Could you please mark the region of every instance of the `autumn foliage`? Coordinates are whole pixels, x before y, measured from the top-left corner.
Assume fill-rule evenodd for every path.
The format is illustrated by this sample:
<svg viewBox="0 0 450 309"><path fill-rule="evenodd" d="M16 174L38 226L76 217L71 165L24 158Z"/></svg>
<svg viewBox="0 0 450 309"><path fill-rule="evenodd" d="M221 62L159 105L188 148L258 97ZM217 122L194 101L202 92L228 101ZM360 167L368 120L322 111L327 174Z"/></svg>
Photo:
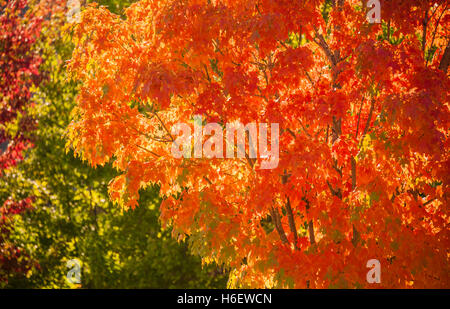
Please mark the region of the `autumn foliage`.
<svg viewBox="0 0 450 309"><path fill-rule="evenodd" d="M5 170L14 166L23 159L23 151L32 145L30 138L30 133L35 125L35 121L27 112L26 107L31 105L32 87L38 85L41 79L38 69L41 62L41 58L34 45L41 29L42 18L36 15L30 7L30 3L24 0L16 1L0 1L0 177L2 177ZM0 283L4 282L10 274L17 272L26 273L33 265L27 258L27 254L10 242L9 237L15 215L23 212L31 207L32 198L29 197L18 201L11 199L6 200L0 208Z"/></svg>
<svg viewBox="0 0 450 309"><path fill-rule="evenodd" d="M31 208L32 198L28 198L18 202L11 200L7 200L0 208L0 242L1 246L0 249L0 285L8 281L8 277L12 274L17 273L21 273L25 274L33 267L39 267L37 263L30 261L28 253L11 243L9 238L11 233L12 227L14 220L14 216L19 214Z"/></svg>
<svg viewBox="0 0 450 309"><path fill-rule="evenodd" d="M34 15L28 7L28 1L24 0L17 1L4 1L0 2L1 13L0 18L1 36L0 55L0 149L0 171L16 164L21 159L22 151L30 145L27 133L33 128L33 120L26 114L25 109L31 97L31 87L39 83L40 75L38 69L42 59L33 47L40 30L42 19ZM16 126L12 130L10 126Z"/></svg>
<svg viewBox="0 0 450 309"><path fill-rule="evenodd" d="M73 29L75 48L69 67L73 78L82 82L68 135L68 145L94 166L111 161L121 174L109 184L110 198L126 208L138 206L139 190L153 184L160 185L162 224L173 226L173 236L180 240L188 238L192 248L206 262L215 261L234 270L228 283L232 287L356 288L361 287L449 287L449 282L449 129L449 10L447 1L381 1L382 24L370 23L366 20L365 0L229 0L205 1L197 0L161 1L141 0L128 8L123 19L102 7L90 6L83 11L80 22ZM280 160L277 168L270 170L259 169L261 159L175 158L171 155L172 127L178 122L191 123L194 115L203 115L205 122L280 123ZM371 286L366 280L366 261L377 258L381 264L381 284Z"/></svg>

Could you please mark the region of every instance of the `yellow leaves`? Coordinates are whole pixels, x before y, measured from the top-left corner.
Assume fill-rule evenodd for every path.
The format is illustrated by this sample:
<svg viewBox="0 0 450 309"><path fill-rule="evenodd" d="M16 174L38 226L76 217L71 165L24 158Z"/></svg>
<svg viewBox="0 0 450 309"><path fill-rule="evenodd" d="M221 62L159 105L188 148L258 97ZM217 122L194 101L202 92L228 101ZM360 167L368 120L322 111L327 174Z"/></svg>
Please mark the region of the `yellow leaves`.
<svg viewBox="0 0 450 309"><path fill-rule="evenodd" d="M366 134L363 139L361 147L362 152L363 151L367 151L371 145L371 143L372 139L370 134Z"/></svg>
<svg viewBox="0 0 450 309"><path fill-rule="evenodd" d="M239 271L236 269L235 269L230 272L227 284L227 289L236 289L240 287L240 280Z"/></svg>

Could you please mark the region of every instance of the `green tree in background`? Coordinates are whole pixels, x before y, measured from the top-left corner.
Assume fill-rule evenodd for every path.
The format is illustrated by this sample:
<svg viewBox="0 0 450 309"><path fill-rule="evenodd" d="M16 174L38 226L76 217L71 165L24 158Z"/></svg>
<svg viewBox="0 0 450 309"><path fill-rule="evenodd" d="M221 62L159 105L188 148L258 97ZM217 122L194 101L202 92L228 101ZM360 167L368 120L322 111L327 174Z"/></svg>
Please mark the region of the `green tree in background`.
<svg viewBox="0 0 450 309"><path fill-rule="evenodd" d="M100 5L106 6L110 12L117 14L122 14L123 16L123 10L129 6L131 4L139 0L88 0L87 3L97 3Z"/></svg>
<svg viewBox="0 0 450 309"><path fill-rule="evenodd" d="M202 267L200 258L190 255L188 245L178 243L170 237L170 230L162 230L158 221L159 211L158 188L149 189L141 194L140 207L132 211L124 211L108 201L107 183L115 174L115 170L110 166L94 169L74 157L70 151L66 153L64 135L74 103L77 87L75 83L66 80L65 61L70 57L72 49L69 36L61 30L65 19L65 1L40 1L44 9L52 14L43 30L40 45L43 62L41 70L46 79L34 92L34 100L38 103L29 108L29 112L38 122L33 138L34 147L27 151L23 162L0 178L0 203L8 199L20 200L29 196L34 196L33 209L17 216L11 237L17 246L25 250L38 265L26 273L10 274L6 288L49 288L70 287L93 288L225 288L227 277L216 265L206 265ZM81 285L68 284L66 261L77 258L81 263ZM117 13L133 1L110 1L99 1Z"/></svg>

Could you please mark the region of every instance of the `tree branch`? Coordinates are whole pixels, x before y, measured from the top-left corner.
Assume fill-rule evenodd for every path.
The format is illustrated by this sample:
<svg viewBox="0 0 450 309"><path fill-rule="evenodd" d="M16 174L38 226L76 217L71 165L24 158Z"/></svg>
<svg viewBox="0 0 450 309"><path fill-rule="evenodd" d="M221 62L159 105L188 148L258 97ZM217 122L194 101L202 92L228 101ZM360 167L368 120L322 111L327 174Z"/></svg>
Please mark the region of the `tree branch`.
<svg viewBox="0 0 450 309"><path fill-rule="evenodd" d="M286 207L289 224L290 229L293 235L294 241L294 245L295 249L299 250L297 243L298 243L298 237L295 222L292 209L291 206L289 197L287 197Z"/></svg>
<svg viewBox="0 0 450 309"><path fill-rule="evenodd" d="M371 106L370 107L368 119L367 119L365 127L363 133L362 138L360 142L360 146L359 146L360 148L362 144L365 136L367 132L370 125L370 123L372 116L373 113L375 100L372 98L371 102Z"/></svg>
<svg viewBox="0 0 450 309"><path fill-rule="evenodd" d="M293 235L294 244L295 250L299 250L298 244L298 238L294 217L293 212L290 201L289 196L285 196L287 197L286 205L286 209L290 230ZM282 178L281 181L283 185L287 183L287 181L291 174L287 174L285 170L284 173L281 178Z"/></svg>
<svg viewBox="0 0 450 309"><path fill-rule="evenodd" d="M353 230L352 241L351 239L352 244L356 247L357 244L360 238L360 235L356 228L354 224L352 226Z"/></svg>
<svg viewBox="0 0 450 309"><path fill-rule="evenodd" d="M354 157L352 157L351 160L351 169L352 185L352 189L353 191L356 187L356 162Z"/></svg>
<svg viewBox="0 0 450 309"><path fill-rule="evenodd" d="M423 32L422 47L422 51L424 54L424 58L426 57L425 53L426 45L427 27L428 23L428 7L426 11L425 10L425 15L423 21L422 20Z"/></svg>
<svg viewBox="0 0 450 309"><path fill-rule="evenodd" d="M337 117L333 116L332 127L332 143L333 143L338 139L342 132L341 129L341 118L337 119L335 118Z"/></svg>
<svg viewBox="0 0 450 309"><path fill-rule="evenodd" d="M311 219L308 224L308 229L310 241L311 245L312 245L316 243L315 238L313 222L313 220Z"/></svg>
<svg viewBox="0 0 450 309"><path fill-rule="evenodd" d="M341 199L342 199L342 194L340 188L337 190L334 189L328 180L326 182L332 194L336 196Z"/></svg>
<svg viewBox="0 0 450 309"><path fill-rule="evenodd" d="M445 6L439 17L436 22L435 27L432 38L430 46L430 48L432 48L435 40L435 38L440 21L447 8L447 6ZM427 61L426 63L427 65L429 61L429 57L427 57ZM437 12L437 7L436 10Z"/></svg>
<svg viewBox="0 0 450 309"><path fill-rule="evenodd" d="M450 39L448 42L440 63L439 68L441 70L446 74L450 63Z"/></svg>
<svg viewBox="0 0 450 309"><path fill-rule="evenodd" d="M322 48L322 49L325 53L327 57L330 61L333 67L335 67L338 62L338 59L336 59L330 48L326 42L322 34L319 34L317 29L314 26L314 32L315 30L316 37L318 40L319 41L315 40L313 41Z"/></svg>
<svg viewBox="0 0 450 309"><path fill-rule="evenodd" d="M355 137L356 139L358 138L359 128L360 121L362 109L364 102L364 95L363 98L362 98L360 107L358 116L357 125Z"/></svg>
<svg viewBox="0 0 450 309"><path fill-rule="evenodd" d="M270 210L271 215L274 221L275 226L278 233L282 242L285 244L289 243L288 242L286 235L282 226L278 210L273 207L271 207Z"/></svg>

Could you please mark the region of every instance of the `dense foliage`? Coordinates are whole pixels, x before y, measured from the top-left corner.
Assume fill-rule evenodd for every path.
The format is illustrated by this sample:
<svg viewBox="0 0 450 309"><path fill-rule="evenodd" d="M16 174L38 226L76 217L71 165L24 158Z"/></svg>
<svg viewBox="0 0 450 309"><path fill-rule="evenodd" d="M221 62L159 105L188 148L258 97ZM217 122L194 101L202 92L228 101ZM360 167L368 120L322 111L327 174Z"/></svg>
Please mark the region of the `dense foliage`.
<svg viewBox="0 0 450 309"><path fill-rule="evenodd" d="M78 85L66 79L65 61L70 57L73 47L70 36L70 29L66 23L66 1L47 0L33 3L33 11L44 19L39 40L33 43L42 60L39 70L43 80L33 91L33 105L29 98L23 102L23 109L36 123L30 137L33 141L33 147L26 150L22 161L14 167L4 171L0 179L0 202L5 201L6 211L2 211L0 243L1 247L0 276L0 287L15 288L57 288L66 287L97 288L213 288L226 287L227 273L215 266L202 267L200 258L191 255L187 244L179 244L170 237L170 230L162 229L158 221L160 199L157 187L149 188L140 198L142 207L135 211L124 211L108 201L107 183L118 173L110 166L94 169L66 151L64 138ZM81 284L70 284L66 278L67 271L66 261L77 258L81 263ZM118 10L131 1L108 1ZM10 258L9 248L14 248L15 259ZM11 200L24 202L11 205ZM6 223L4 217L11 219Z"/></svg>
<svg viewBox="0 0 450 309"><path fill-rule="evenodd" d="M0 1L0 8L0 137L0 178L4 175L5 171L14 166L23 159L23 151L31 146L30 132L34 127L35 123L33 118L26 112L26 106L31 104L31 87L38 85L40 81L39 66L42 60L34 48L34 44L39 35L42 19L35 15L33 11L27 9L27 0L21 0L17 1ZM15 215L19 214L31 207L31 198L27 196L22 199L13 199L9 197L5 200L0 201L0 244L0 284L5 282L11 272L26 272L33 266L26 253L16 246L10 240L10 235Z"/></svg>
<svg viewBox="0 0 450 309"><path fill-rule="evenodd" d="M121 17L102 7L91 6L84 10L74 32L75 47L69 66L72 77L81 83L69 130L69 146L82 158L94 166L111 164L121 173L108 185L111 199L124 207L142 207L139 198L142 189L156 185L160 187L162 222L173 227L173 236L178 239L189 237L194 250L206 262L214 261L234 269L229 286L318 288L327 287L368 287L366 261L378 258L382 268L381 287L448 287L449 283L449 133L449 76L450 50L448 2L435 0L381 1L382 23L367 23L365 1L355 0L204 0L142 0L131 5ZM263 158L175 158L170 151L174 137L171 128L178 122L190 124L196 114L202 115L205 123L280 123L279 166L271 170L259 169Z"/></svg>

